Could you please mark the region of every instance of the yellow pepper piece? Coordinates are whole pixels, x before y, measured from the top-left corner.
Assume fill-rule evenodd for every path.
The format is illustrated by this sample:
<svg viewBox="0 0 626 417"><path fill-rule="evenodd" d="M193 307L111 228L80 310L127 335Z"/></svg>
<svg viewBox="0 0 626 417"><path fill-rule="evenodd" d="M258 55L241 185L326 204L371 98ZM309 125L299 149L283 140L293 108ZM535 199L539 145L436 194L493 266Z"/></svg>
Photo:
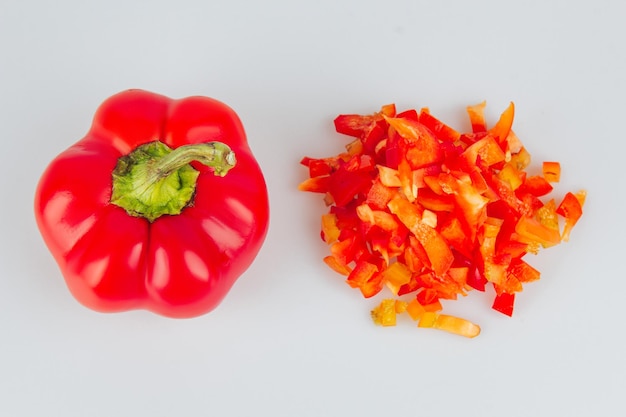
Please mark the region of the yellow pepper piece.
<svg viewBox="0 0 626 417"><path fill-rule="evenodd" d="M422 315L417 327L428 328L432 328L449 332L455 334L470 338L477 337L480 333L480 327L477 325L467 320L458 317L430 312L427 312Z"/></svg>
<svg viewBox="0 0 626 417"><path fill-rule="evenodd" d="M387 326L396 326L396 300L392 299L384 299L371 313L373 321L378 325Z"/></svg>

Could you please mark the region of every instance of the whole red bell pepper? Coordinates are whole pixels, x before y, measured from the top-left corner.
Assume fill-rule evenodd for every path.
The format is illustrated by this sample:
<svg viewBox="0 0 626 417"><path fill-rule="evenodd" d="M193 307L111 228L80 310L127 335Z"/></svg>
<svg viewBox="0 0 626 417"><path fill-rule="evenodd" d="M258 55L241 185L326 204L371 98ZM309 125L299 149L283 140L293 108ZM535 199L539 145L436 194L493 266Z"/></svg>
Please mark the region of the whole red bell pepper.
<svg viewBox="0 0 626 417"><path fill-rule="evenodd" d="M267 190L262 172L249 147L243 127L236 113L223 103L207 97L192 97L176 100L142 90L127 90L107 99L100 107L86 136L54 159L44 173L36 190L35 205L36 220L45 242L59 265L68 287L77 300L89 308L104 312L146 309L165 316L183 318L207 313L218 305L237 279L253 262L264 241L268 227L269 208Z"/></svg>

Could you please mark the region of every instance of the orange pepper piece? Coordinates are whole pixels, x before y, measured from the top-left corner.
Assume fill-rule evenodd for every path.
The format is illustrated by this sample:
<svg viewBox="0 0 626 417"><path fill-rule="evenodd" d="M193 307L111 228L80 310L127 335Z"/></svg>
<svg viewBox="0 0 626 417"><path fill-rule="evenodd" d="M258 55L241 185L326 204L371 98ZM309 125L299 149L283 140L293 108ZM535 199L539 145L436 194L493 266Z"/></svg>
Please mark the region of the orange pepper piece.
<svg viewBox="0 0 626 417"><path fill-rule="evenodd" d="M542 166L542 170L544 178L549 182L560 182L561 167L559 162L553 162L547 161L549 162L543 162Z"/></svg>
<svg viewBox="0 0 626 417"><path fill-rule="evenodd" d="M570 236L571 231L582 215L582 206L581 201L584 201L586 193L580 192L580 197L578 197L569 191L565 196L563 200L556 209L556 213L562 215L565 219L565 226L562 235L563 241L568 241Z"/></svg>

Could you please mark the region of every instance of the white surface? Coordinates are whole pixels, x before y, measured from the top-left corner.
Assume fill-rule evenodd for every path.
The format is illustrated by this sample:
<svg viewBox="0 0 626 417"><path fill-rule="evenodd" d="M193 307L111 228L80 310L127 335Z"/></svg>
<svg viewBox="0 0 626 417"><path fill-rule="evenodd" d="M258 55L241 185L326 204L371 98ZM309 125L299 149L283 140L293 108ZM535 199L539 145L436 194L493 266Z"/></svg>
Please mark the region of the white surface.
<svg viewBox="0 0 626 417"><path fill-rule="evenodd" d="M331 416L335 415L550 416L625 415L624 270L625 245L624 151L626 2L621 1L334 1L141 1L1 1L0 6L0 123L1 129L0 308L0 416ZM476 293L460 302L446 303L446 310L479 322L482 336L469 340L404 324L390 329L373 326L368 315L374 301L364 300L320 262L327 250L318 238L318 219L325 208L317 196L295 191L307 172L297 164L301 156L328 156L341 150L346 140L333 133L332 120L338 113L371 112L392 101L401 109L429 106L434 114L460 129L465 129L464 106L486 100L492 122L512 99L517 106L515 128L536 161L560 160L564 179L557 192L587 188L589 195L585 214L569 242L529 259L543 274L542 280L529 286L519 298L513 319L491 312L489 297ZM270 232L260 256L216 311L203 317L184 321L168 320L142 311L107 316L84 309L71 297L36 228L31 208L35 185L47 162L86 133L97 105L108 96L128 88L144 88L174 97L209 95L228 103L239 113L268 182L272 211Z"/></svg>

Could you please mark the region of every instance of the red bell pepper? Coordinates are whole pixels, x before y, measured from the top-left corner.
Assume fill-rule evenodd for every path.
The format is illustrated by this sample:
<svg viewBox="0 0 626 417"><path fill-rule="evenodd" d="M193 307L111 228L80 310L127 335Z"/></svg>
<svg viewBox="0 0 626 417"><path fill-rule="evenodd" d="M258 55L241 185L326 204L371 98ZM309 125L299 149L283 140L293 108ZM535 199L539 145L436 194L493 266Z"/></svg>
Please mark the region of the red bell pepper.
<svg viewBox="0 0 626 417"><path fill-rule="evenodd" d="M177 100L141 90L128 90L111 97L101 105L86 136L54 159L43 174L36 192L35 216L44 240L58 264L70 290L79 302L97 311L115 312L133 309L146 309L165 316L183 318L207 313L219 304L236 280L251 264L261 247L267 232L269 212L267 189L261 170L250 150L242 124L234 111L221 102L205 97L193 97Z"/></svg>

